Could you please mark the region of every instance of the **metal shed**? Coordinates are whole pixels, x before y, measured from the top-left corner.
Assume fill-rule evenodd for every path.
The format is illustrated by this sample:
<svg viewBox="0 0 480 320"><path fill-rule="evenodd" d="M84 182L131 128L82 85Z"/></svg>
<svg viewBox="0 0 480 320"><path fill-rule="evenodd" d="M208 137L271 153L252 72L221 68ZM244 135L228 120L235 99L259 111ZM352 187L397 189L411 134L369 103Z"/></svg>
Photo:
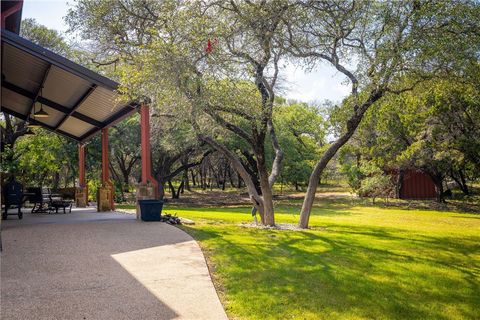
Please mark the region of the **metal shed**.
<svg viewBox="0 0 480 320"><path fill-rule="evenodd" d="M399 196L400 199L436 199L436 190L435 185L430 176L419 170L412 170L406 170L402 175L401 186Z"/></svg>

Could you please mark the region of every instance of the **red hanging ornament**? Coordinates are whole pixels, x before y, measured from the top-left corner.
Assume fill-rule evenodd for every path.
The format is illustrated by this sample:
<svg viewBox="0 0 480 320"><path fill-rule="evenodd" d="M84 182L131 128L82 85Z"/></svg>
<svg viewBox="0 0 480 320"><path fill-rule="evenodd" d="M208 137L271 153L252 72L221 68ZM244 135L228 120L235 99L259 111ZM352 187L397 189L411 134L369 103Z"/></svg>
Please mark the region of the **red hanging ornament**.
<svg viewBox="0 0 480 320"><path fill-rule="evenodd" d="M207 42L207 46L205 50L207 54L212 52L213 48L211 39L209 38Z"/></svg>
<svg viewBox="0 0 480 320"><path fill-rule="evenodd" d="M207 45L205 49L205 52L208 54L212 52L214 48L214 46L218 44L218 39L213 39L213 41L209 38L207 42Z"/></svg>

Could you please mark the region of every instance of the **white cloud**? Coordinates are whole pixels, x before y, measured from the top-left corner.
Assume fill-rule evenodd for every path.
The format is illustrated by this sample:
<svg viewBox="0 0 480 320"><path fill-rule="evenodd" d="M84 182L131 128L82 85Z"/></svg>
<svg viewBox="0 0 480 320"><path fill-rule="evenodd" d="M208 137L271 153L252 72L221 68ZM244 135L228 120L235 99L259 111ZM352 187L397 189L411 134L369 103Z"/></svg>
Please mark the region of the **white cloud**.
<svg viewBox="0 0 480 320"><path fill-rule="evenodd" d="M328 65L324 64L310 71L304 71L301 67L293 65L292 63L287 63L285 67L282 71L284 82L285 97L306 102L311 102L315 101L320 102L327 100L338 102L348 95L350 91L350 85L344 81L345 78L332 67Z"/></svg>

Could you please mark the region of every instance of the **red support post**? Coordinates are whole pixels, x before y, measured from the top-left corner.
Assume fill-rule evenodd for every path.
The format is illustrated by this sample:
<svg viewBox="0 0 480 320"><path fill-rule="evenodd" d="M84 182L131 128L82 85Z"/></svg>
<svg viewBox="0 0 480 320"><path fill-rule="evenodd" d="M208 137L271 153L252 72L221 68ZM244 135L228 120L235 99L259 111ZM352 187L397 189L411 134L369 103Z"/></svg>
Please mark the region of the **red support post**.
<svg viewBox="0 0 480 320"><path fill-rule="evenodd" d="M108 128L105 128L101 130L101 134L102 154L102 184L106 184L109 179L109 170L108 141Z"/></svg>
<svg viewBox="0 0 480 320"><path fill-rule="evenodd" d="M82 144L78 144L79 165L79 187L84 188L82 187L86 187L85 168L85 146Z"/></svg>
<svg viewBox="0 0 480 320"><path fill-rule="evenodd" d="M142 104L140 108L141 122L140 120L141 130L141 156L142 170L141 185L147 185L149 181L154 185L156 198L160 197L159 196L159 191L158 182L152 177L151 172L151 159L150 136L150 126L149 105Z"/></svg>
<svg viewBox="0 0 480 320"><path fill-rule="evenodd" d="M142 173L141 178L141 184L147 184L148 179L149 167L149 155L150 151L149 134L150 130L149 115L149 106L142 104L140 108L141 119L140 123L141 127L141 170Z"/></svg>
<svg viewBox="0 0 480 320"><path fill-rule="evenodd" d="M111 210L114 210L114 202L113 198L114 188L112 183L109 177L109 153L108 140L109 142L108 135L108 128L103 128L101 131L102 153L102 183L103 187L108 187L110 190L110 206Z"/></svg>
<svg viewBox="0 0 480 320"><path fill-rule="evenodd" d="M88 206L88 189L86 181L85 172L85 146L82 144L78 144L79 170L79 182L75 192L75 202L77 207L84 207Z"/></svg>

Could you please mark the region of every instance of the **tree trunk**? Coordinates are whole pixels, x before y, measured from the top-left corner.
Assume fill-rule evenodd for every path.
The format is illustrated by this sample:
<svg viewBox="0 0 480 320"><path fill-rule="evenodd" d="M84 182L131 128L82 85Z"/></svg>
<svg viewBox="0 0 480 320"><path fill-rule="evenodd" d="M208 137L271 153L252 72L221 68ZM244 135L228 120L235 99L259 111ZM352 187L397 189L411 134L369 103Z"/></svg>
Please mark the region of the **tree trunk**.
<svg viewBox="0 0 480 320"><path fill-rule="evenodd" d="M436 197L436 202L440 203L444 203L445 202L444 195L443 181L444 179L442 175L438 173L435 173L427 172L430 176L435 185Z"/></svg>
<svg viewBox="0 0 480 320"><path fill-rule="evenodd" d="M226 186L227 176L228 164L226 160L224 164L223 179L222 190L225 191Z"/></svg>
<svg viewBox="0 0 480 320"><path fill-rule="evenodd" d="M195 175L193 168L191 171L190 169L191 175L192 184L195 188L196 184L196 173Z"/></svg>
<svg viewBox="0 0 480 320"><path fill-rule="evenodd" d="M189 180L188 169L189 168L185 169L184 175L184 179L182 179L186 182L185 183L184 189L188 189L186 190L191 191Z"/></svg>
<svg viewBox="0 0 480 320"><path fill-rule="evenodd" d="M206 185L206 179L205 164L202 164L201 168L200 169L200 182L202 190L206 190L207 186Z"/></svg>
<svg viewBox="0 0 480 320"><path fill-rule="evenodd" d="M240 153L245 157L246 161L246 163L241 162L249 174L256 188L257 192L260 196L261 194L261 189L259 180L259 176L257 166L257 161L253 155L248 152L244 150Z"/></svg>
<svg viewBox="0 0 480 320"><path fill-rule="evenodd" d="M465 195L469 195L470 194L468 186L466 180L464 173L463 175L463 170L459 170L459 174L461 183L461 187L462 191Z"/></svg>
<svg viewBox="0 0 480 320"><path fill-rule="evenodd" d="M272 189L277 179L281 172L282 162L283 162L284 154L280 147L273 125L272 120L269 120L267 124L268 131L269 131L272 142L272 146L275 152L275 156L272 165L272 169L270 175L268 179L270 189Z"/></svg>
<svg viewBox="0 0 480 320"><path fill-rule="evenodd" d="M403 170L399 170L398 173L395 186L395 197L398 199L400 199L401 195L401 191L403 182L404 172Z"/></svg>
<svg viewBox="0 0 480 320"><path fill-rule="evenodd" d="M176 192L174 187L170 179L169 178L168 183L171 193L171 197L172 199L176 199Z"/></svg>
<svg viewBox="0 0 480 320"><path fill-rule="evenodd" d="M274 211L273 200L272 187L276 176L270 180L269 177L265 159L264 157L265 151L263 146L260 141L256 146L255 151L255 155L257 162L257 170L259 177L260 186L262 194L263 202L263 209L262 224L269 226L275 226Z"/></svg>
<svg viewBox="0 0 480 320"><path fill-rule="evenodd" d="M342 146L348 141L349 136L348 138L338 139L323 155L320 160L316 165L310 177L301 211L299 225L300 228L308 228L309 219L319 181L319 177L324 169L328 163L338 150Z"/></svg>
<svg viewBox="0 0 480 320"><path fill-rule="evenodd" d="M458 176L456 176L454 171L453 168L450 172L450 176L456 183L465 195L469 195L469 189L466 182L465 175L464 175L462 170L458 170Z"/></svg>
<svg viewBox="0 0 480 320"><path fill-rule="evenodd" d="M67 166L64 179L63 184L64 188L67 188L68 187L69 177L68 179L69 175L69 167Z"/></svg>
<svg viewBox="0 0 480 320"><path fill-rule="evenodd" d="M230 165L228 168L228 173L229 181L232 189L233 188L235 187L233 177L232 171Z"/></svg>
<svg viewBox="0 0 480 320"><path fill-rule="evenodd" d="M274 226L275 224L274 214L273 197L272 190L269 184L268 179L268 173L265 166L260 164L259 169L260 186L262 191L263 202L264 208L264 213L262 219L262 224L269 226Z"/></svg>
<svg viewBox="0 0 480 320"><path fill-rule="evenodd" d="M251 201L253 205L258 211L263 221L264 212L263 199L259 195L253 182L251 177L245 168L242 164L238 157L224 146L220 144L210 137L202 134L198 134L199 140L204 142L208 144L213 148L223 154L230 162L232 166L241 177L246 185Z"/></svg>
<svg viewBox="0 0 480 320"><path fill-rule="evenodd" d="M182 195L184 192L185 182L183 179L179 187L178 188L176 195L176 199L179 199L181 193Z"/></svg>
<svg viewBox="0 0 480 320"><path fill-rule="evenodd" d="M163 200L165 196L165 180L163 179L158 175L157 174L157 178L159 193L159 200Z"/></svg>
<svg viewBox="0 0 480 320"><path fill-rule="evenodd" d="M380 90L375 90L370 93L368 100L359 107L355 109L354 113L347 122L347 131L336 140L325 152L315 166L313 171L309 179L309 182L304 200L301 211L299 223L299 228L308 228L309 219L319 181L320 176L328 163L336 153L351 137L360 123L365 113L372 104L383 96L384 92Z"/></svg>
<svg viewBox="0 0 480 320"><path fill-rule="evenodd" d="M436 195L436 201L439 203L443 203L445 202L444 195L443 181L441 180L439 181L435 180L434 183L435 183Z"/></svg>
<svg viewBox="0 0 480 320"><path fill-rule="evenodd" d="M59 188L60 182L60 176L59 172L55 172L53 176L53 181L52 186L54 190L57 190Z"/></svg>

